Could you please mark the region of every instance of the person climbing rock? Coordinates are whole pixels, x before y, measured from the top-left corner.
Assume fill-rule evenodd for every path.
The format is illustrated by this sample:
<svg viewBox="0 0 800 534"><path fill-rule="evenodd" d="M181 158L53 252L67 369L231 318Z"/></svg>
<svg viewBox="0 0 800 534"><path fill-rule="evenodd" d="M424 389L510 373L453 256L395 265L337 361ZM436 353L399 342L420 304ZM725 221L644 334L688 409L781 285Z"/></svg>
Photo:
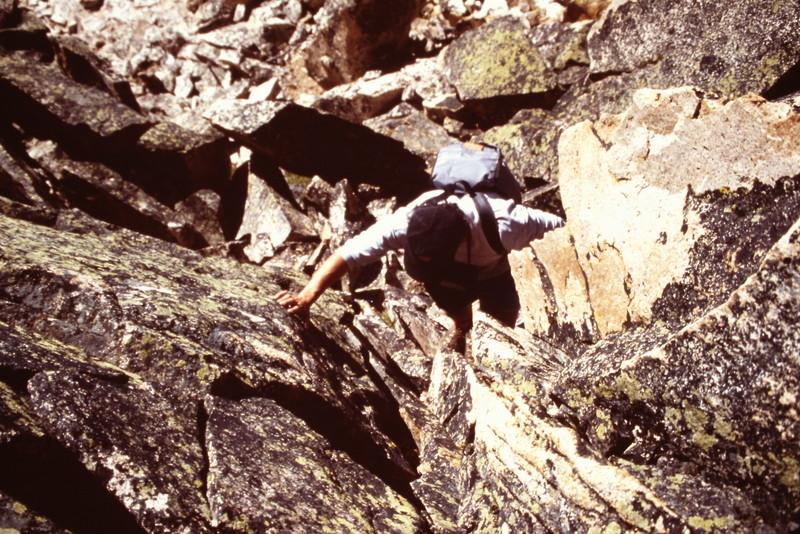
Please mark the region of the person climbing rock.
<svg viewBox="0 0 800 534"><path fill-rule="evenodd" d="M426 192L406 206L383 218L358 235L350 239L331 255L312 276L307 285L297 295L287 290L278 293L273 297L292 314L308 319L310 307L322 293L353 269L378 260L390 250L403 251L404 268L411 277L421 282L436 304L453 320L454 324L443 341L442 348L462 349L465 333L472 327L472 304L478 300L481 310L509 326L515 326L520 308L520 302L508 260L508 251L522 249L549 231L563 226L565 221L561 217L525 206L513 198L508 198L500 192L485 189L479 193L465 184L466 191L448 185L444 188Z"/></svg>
<svg viewBox="0 0 800 534"><path fill-rule="evenodd" d="M376 261L390 250L404 250L404 262L409 275L421 281L434 301L455 323L449 337L455 342L472 324L472 302L479 301L481 310L507 325L514 326L521 306L506 254L500 254L490 246L483 232L476 207L469 196L450 195L436 204L425 203L441 195L441 191L430 191L425 193L410 204L381 219L365 231L349 240L330 256L313 275L307 285L298 293L282 291L275 295L276 300L291 313L308 319L310 307L323 292L347 274L349 269ZM529 208L488 192L486 197L496 216L501 243L509 250L520 250L549 231L564 225L564 220L555 215Z"/></svg>

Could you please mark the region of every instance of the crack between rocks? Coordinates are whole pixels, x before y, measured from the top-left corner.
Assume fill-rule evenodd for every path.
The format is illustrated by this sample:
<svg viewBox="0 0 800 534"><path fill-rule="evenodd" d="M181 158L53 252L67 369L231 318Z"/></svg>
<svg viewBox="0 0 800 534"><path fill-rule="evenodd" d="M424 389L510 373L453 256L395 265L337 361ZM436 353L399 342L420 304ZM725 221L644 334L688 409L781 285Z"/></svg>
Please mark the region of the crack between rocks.
<svg viewBox="0 0 800 534"><path fill-rule="evenodd" d="M198 476L199 479L202 483L202 487L197 489L203 497L206 505L208 506L209 514L208 520L213 526L212 505L209 490L210 458L208 450L206 429L209 417L203 401L197 402L197 438L201 452L201 460L202 464Z"/></svg>
<svg viewBox="0 0 800 534"><path fill-rule="evenodd" d="M376 443L367 432L359 428L349 415L331 404L325 399L317 394L300 388L277 382L256 390L245 384L231 374L219 378L212 387L211 395L230 400L242 400L248 398L263 398L271 400L303 421L315 432L326 439L334 449L339 450L375 476L390 488L408 500L419 510L424 509L423 505L410 486L411 482L417 478L416 468L413 464L414 472L409 471L385 456L385 451ZM345 424L349 421L354 424Z"/></svg>
<svg viewBox="0 0 800 534"><path fill-rule="evenodd" d="M108 532L123 534L147 534L133 515L106 487L101 477L87 469L78 456L56 439L46 434L41 436L29 433L24 433L0 444L0 492L19 502L32 512L46 518L55 525L77 534L104 534ZM32 371L6 368L0 368L0 381L4 382L28 404L30 399L27 393L27 382L40 373Z"/></svg>

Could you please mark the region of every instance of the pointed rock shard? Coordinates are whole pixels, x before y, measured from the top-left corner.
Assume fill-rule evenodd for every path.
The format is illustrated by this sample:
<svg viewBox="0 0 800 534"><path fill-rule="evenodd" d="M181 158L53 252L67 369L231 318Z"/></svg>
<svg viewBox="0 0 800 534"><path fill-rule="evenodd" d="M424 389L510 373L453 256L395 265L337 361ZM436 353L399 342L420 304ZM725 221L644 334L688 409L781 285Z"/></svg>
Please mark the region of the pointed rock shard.
<svg viewBox="0 0 800 534"><path fill-rule="evenodd" d="M245 253L254 263L258 264L275 255L276 250L289 241L317 239L318 235L311 220L268 186L262 179L251 173L248 179L248 192L243 219L236 238L239 239L246 235L250 235L250 243L245 249Z"/></svg>

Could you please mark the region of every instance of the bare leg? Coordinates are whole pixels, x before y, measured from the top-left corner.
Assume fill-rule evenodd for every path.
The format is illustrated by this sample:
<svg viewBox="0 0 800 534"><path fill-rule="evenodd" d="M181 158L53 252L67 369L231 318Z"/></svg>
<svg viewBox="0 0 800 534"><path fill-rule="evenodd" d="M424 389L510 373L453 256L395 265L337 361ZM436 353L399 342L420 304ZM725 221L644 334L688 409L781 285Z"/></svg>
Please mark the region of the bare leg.
<svg viewBox="0 0 800 534"><path fill-rule="evenodd" d="M465 354L466 350L466 336L468 331L472 325L472 313L471 306L467 306L454 312L447 312L448 316L454 321L454 325L445 333L438 347L438 351L451 351Z"/></svg>
<svg viewBox="0 0 800 534"><path fill-rule="evenodd" d="M448 315L454 322L456 327L462 330L468 330L472 325L472 309L469 305L455 312L449 312Z"/></svg>

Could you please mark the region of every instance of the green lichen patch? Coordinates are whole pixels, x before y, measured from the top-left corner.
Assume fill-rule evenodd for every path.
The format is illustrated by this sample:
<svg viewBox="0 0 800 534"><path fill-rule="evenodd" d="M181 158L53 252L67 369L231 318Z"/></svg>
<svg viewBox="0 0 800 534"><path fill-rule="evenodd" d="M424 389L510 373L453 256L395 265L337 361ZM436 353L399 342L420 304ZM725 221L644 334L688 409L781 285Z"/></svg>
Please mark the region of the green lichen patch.
<svg viewBox="0 0 800 534"><path fill-rule="evenodd" d="M496 20L486 24L480 28L463 36L450 47L447 57L447 70L451 81L456 87L462 99L471 100L514 95L524 95L547 92L555 86L555 77L532 44L524 28L516 19L506 18Z"/></svg>
<svg viewBox="0 0 800 534"><path fill-rule="evenodd" d="M213 515L220 524L236 532L261 531L267 527L286 532L299 532L298 528L308 531L338 533L361 532L417 532L421 527L421 520L414 506L346 455L332 448L331 443L308 427L304 422L273 402L263 399L234 402L216 399L209 401L209 456L212 475L209 492ZM247 518L246 525L236 518Z"/></svg>

